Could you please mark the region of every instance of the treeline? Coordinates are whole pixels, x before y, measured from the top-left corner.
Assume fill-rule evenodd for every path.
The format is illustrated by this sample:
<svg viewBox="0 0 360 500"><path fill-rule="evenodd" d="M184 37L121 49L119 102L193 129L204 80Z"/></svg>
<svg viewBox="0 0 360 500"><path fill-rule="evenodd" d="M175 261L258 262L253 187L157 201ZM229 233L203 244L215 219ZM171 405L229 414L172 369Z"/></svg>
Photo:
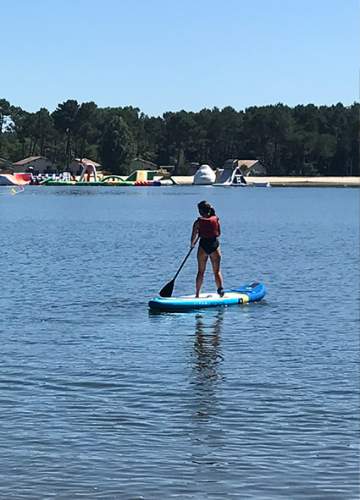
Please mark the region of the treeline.
<svg viewBox="0 0 360 500"><path fill-rule="evenodd" d="M51 114L45 107L32 113L12 105L5 99L0 99L0 157L13 161L35 155L45 156L61 169L65 169L73 158L91 158L102 164L106 170L116 173L128 173L129 162L137 156L160 165L176 165L179 173L185 174L188 162L206 163L219 168L227 158L260 159L266 167L268 175L359 175L359 126L360 104L356 103L348 107L339 103L332 106L299 105L292 108L282 104L250 107L242 111L237 111L231 107L207 109L196 112L167 112L161 117L149 117L135 107L100 108L93 102L79 103L73 99L60 104Z"/></svg>

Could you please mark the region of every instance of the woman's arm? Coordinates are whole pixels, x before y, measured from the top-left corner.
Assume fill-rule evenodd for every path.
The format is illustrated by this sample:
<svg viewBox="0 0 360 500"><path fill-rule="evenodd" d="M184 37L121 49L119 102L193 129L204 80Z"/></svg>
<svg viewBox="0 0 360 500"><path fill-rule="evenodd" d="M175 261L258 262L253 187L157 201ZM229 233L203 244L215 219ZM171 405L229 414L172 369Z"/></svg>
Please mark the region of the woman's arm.
<svg viewBox="0 0 360 500"><path fill-rule="evenodd" d="M221 235L221 227L219 218L218 217L218 222L219 236Z"/></svg>
<svg viewBox="0 0 360 500"><path fill-rule="evenodd" d="M192 228L191 241L190 245L192 249L194 247L198 239L199 225L198 221L197 219L194 223Z"/></svg>

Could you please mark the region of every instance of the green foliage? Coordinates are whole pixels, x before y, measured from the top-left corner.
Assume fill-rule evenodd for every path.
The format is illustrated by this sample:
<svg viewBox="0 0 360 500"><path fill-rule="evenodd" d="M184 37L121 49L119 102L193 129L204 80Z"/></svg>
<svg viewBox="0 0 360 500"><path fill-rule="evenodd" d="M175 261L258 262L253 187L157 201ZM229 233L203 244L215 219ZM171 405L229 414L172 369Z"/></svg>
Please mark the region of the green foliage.
<svg viewBox="0 0 360 500"><path fill-rule="evenodd" d="M128 173L128 167L131 160L136 155L136 144L128 126L123 118L119 115L113 117L106 125L100 141L100 155L102 164L106 170L110 170L114 173L119 174L124 174Z"/></svg>
<svg viewBox="0 0 360 500"><path fill-rule="evenodd" d="M30 155L42 155L48 157L59 169L64 168L75 157L87 157L100 162L109 171L116 173L127 173L130 161L137 156L161 165L176 165L178 173L186 173L188 162L208 163L214 167L221 167L225 160L230 158L249 159L256 158L262 160L269 175L359 175L359 125L360 103L347 107L339 103L332 106L299 105L292 108L282 104L248 108L243 111L237 111L232 107L204 109L198 112L167 112L161 117L150 117L133 107L98 108L94 102L79 103L75 100L68 100L59 104L52 114L45 107L34 113L13 106L5 99L0 99L0 156L15 161Z"/></svg>

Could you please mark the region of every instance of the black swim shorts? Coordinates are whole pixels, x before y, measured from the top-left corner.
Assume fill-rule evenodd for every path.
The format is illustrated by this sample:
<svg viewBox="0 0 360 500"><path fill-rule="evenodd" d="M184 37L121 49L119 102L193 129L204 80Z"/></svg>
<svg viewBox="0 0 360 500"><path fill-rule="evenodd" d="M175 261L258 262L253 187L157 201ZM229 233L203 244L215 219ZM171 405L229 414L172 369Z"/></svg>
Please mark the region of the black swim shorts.
<svg viewBox="0 0 360 500"><path fill-rule="evenodd" d="M219 246L219 242L218 238L214 237L216 238L200 238L199 246L209 255L213 253Z"/></svg>

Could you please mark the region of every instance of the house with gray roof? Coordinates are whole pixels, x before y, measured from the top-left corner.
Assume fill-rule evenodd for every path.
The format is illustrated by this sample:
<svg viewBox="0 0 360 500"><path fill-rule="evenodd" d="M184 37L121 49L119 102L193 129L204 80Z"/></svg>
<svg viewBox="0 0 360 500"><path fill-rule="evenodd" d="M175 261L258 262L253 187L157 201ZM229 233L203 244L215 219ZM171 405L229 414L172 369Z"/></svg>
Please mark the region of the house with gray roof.
<svg viewBox="0 0 360 500"><path fill-rule="evenodd" d="M53 164L50 160L45 157L41 156L31 156L13 163L12 165L15 172L26 172L33 171L35 174L40 173L51 172L55 170Z"/></svg>

